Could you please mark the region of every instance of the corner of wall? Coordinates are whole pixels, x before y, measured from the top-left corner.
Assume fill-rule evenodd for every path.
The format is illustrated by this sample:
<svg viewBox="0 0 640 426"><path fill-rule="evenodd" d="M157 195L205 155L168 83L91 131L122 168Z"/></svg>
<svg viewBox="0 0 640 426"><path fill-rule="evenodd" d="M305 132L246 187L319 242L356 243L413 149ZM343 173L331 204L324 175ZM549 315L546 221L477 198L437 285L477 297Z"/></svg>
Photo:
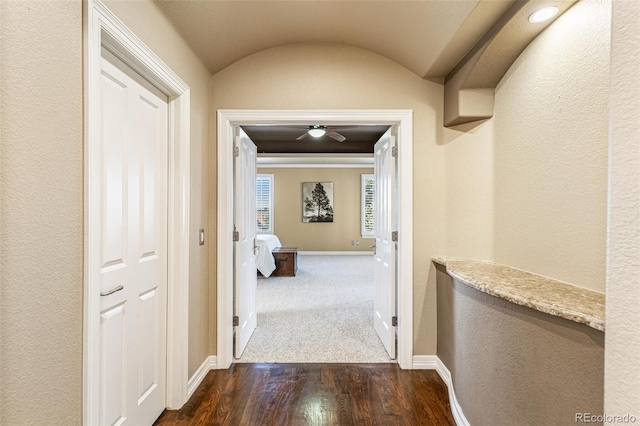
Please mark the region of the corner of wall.
<svg viewBox="0 0 640 426"><path fill-rule="evenodd" d="M604 412L610 415L635 416L636 422L640 417L639 403L640 399L640 335L640 312L638 308L640 301L640 221L638 214L640 207L640 34L640 3L634 2L613 1L612 28L609 166L609 208L606 309ZM615 419L606 424L616 424Z"/></svg>

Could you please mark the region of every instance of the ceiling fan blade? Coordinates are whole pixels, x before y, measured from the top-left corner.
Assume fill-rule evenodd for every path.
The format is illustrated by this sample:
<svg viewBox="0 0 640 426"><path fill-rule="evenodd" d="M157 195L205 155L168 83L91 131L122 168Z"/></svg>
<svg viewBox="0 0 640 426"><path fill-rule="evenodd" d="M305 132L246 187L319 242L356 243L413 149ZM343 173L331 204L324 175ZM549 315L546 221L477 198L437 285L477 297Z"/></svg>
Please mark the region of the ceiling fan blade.
<svg viewBox="0 0 640 426"><path fill-rule="evenodd" d="M327 130L325 135L339 142L343 142L347 139L344 136L332 130Z"/></svg>
<svg viewBox="0 0 640 426"><path fill-rule="evenodd" d="M296 140L300 140L305 138L309 136L309 134L310 133L306 132L304 133L300 136L297 138L296 139Z"/></svg>

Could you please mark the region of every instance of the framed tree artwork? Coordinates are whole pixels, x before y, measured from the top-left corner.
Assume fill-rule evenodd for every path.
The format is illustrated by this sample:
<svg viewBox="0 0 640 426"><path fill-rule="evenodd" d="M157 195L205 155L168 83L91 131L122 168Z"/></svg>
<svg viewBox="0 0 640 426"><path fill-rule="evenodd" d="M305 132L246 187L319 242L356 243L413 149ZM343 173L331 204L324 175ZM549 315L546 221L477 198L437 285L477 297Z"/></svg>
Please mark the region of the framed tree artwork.
<svg viewBox="0 0 640 426"><path fill-rule="evenodd" d="M334 211L333 208L333 182L304 182L302 185L303 215L302 219L303 223L329 222L333 222Z"/></svg>

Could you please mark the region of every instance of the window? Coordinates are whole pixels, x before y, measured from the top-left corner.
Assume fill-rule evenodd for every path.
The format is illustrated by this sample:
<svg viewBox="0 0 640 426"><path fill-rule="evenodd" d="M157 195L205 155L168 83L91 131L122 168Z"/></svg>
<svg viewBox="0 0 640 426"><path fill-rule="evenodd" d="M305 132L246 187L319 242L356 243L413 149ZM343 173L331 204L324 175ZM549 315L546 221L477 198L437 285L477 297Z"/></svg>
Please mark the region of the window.
<svg viewBox="0 0 640 426"><path fill-rule="evenodd" d="M256 204L257 232L265 234L273 234L273 174L257 174L256 187Z"/></svg>
<svg viewBox="0 0 640 426"><path fill-rule="evenodd" d="M374 174L361 174L361 234L363 238L370 238L374 237L374 226L375 222L374 209L375 183Z"/></svg>

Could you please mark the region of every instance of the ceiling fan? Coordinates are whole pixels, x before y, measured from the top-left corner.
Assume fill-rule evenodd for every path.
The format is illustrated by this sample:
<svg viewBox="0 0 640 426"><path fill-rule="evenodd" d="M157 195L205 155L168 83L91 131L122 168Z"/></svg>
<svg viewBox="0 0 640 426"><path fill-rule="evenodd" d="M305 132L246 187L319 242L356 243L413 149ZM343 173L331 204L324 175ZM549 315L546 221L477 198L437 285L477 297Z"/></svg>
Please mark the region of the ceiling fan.
<svg viewBox="0 0 640 426"><path fill-rule="evenodd" d="M344 142L347 138L341 134L336 132L335 130L345 129L352 128L358 126L348 126L336 127L320 125L312 125L308 127L308 131L301 135L295 140L300 140L310 136L317 138L325 135L339 142Z"/></svg>

